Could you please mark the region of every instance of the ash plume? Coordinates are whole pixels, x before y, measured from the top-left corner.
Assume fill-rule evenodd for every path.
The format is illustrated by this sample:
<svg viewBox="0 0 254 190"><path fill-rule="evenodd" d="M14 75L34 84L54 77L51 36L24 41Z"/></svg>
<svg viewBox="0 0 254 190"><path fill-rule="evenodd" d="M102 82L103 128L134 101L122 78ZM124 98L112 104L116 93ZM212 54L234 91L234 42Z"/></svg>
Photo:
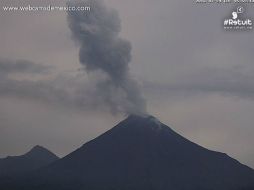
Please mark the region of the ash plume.
<svg viewBox="0 0 254 190"><path fill-rule="evenodd" d="M96 87L96 90L102 102L109 107L113 113L122 112L129 114L142 114L146 112L146 103L140 92L137 82L131 78L129 70L129 64L131 60L131 46L130 42L119 37L119 33L121 30L121 21L116 11L107 8L102 0L89 0L87 1L72 1L67 4L70 6L85 6L89 5L91 7L91 11L69 11L68 14L69 27L72 33L73 39L80 45L79 56L80 63L84 66L85 70L89 75L94 74L95 75L99 73L104 76L102 80L98 80Z"/></svg>

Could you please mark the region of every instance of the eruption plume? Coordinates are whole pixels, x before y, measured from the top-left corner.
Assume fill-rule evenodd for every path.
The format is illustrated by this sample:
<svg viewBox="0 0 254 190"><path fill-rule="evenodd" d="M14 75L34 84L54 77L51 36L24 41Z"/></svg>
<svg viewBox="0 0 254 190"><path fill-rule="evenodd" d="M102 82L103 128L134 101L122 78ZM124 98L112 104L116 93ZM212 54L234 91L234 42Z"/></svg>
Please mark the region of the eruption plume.
<svg viewBox="0 0 254 190"><path fill-rule="evenodd" d="M136 81L132 79L129 70L129 64L131 60L131 46L130 42L119 37L119 34L121 30L121 21L116 11L107 8L102 0L89 0L87 1L72 1L67 4L70 6L80 7L89 5L91 7L91 11L69 11L68 14L69 27L72 33L73 39L80 45L79 56L80 63L83 65L87 73L92 74L101 73L106 76L102 80L98 80L96 87L96 91L105 105L109 106L112 112L123 112L129 114L142 114L146 113L146 103L140 92L139 87Z"/></svg>

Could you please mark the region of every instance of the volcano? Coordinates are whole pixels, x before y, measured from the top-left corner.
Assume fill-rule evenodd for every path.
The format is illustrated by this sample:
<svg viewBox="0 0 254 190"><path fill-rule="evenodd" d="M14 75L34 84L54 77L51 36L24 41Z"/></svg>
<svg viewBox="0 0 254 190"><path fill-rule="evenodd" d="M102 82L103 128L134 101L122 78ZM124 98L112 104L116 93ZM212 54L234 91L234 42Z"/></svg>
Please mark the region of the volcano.
<svg viewBox="0 0 254 190"><path fill-rule="evenodd" d="M29 175L19 179L2 189L6 189L10 190L14 189L67 190L159 190L248 190L254 189L254 170L242 164L236 160L223 153L212 151L202 147L188 140L175 132L169 127L162 123L152 116L141 116L131 115L110 130L79 148L65 157Z"/></svg>

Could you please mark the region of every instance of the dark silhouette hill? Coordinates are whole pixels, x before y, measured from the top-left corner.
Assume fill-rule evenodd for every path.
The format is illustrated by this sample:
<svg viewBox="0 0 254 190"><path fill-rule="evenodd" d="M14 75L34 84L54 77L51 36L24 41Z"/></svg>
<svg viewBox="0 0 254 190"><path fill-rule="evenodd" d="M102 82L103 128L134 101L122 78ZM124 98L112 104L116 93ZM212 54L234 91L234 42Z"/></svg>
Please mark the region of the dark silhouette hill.
<svg viewBox="0 0 254 190"><path fill-rule="evenodd" d="M138 116L132 115L110 130L79 148L65 157L36 172L31 175L20 179L5 188L9 190L15 189L60 190L162 190L245 190L253 190L254 184L254 171L250 168L240 163L236 160L223 153L208 150L184 138L162 123L152 116Z"/></svg>
<svg viewBox="0 0 254 190"><path fill-rule="evenodd" d="M51 152L43 147L36 145L38 146L33 147L30 151L23 155L19 156L9 156L5 158L0 159L0 177L7 177L5 176L11 177L15 175L17 175L29 172L45 166L59 159L56 155Z"/></svg>

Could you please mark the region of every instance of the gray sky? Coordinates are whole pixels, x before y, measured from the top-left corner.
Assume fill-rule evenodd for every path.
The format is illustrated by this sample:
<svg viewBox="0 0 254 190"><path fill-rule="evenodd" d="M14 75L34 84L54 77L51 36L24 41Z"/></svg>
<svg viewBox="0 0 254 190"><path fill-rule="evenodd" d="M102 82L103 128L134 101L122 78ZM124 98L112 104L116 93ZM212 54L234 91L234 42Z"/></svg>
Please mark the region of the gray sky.
<svg viewBox="0 0 254 190"><path fill-rule="evenodd" d="M232 32L223 30L222 19L231 17L231 12L236 8L235 4L220 5L212 4L197 4L193 1L161 0L154 1L150 0L105 0L107 7L115 8L118 12L121 22L122 29L120 37L129 41L132 47L131 51L132 57L129 67L132 80L136 80L147 103L147 110L182 135L199 144L211 149L224 152L246 164L254 168L254 117L254 76L253 31ZM39 144L44 146L61 156L65 155L110 128L124 118L124 114L111 115L109 108L95 88L98 80L104 81L103 73L85 74L79 61L79 44L73 40L72 33L68 26L66 13L57 11L48 13L42 12L7 13L0 10L0 24L0 122L0 157L22 154L30 149L34 145ZM43 2L13 0L11 4L32 5L41 5ZM254 4L247 4L245 8L247 17L254 18ZM64 0L54 1L46 1L42 4L64 4ZM10 1L4 0L0 2L0 7L10 4Z"/></svg>

